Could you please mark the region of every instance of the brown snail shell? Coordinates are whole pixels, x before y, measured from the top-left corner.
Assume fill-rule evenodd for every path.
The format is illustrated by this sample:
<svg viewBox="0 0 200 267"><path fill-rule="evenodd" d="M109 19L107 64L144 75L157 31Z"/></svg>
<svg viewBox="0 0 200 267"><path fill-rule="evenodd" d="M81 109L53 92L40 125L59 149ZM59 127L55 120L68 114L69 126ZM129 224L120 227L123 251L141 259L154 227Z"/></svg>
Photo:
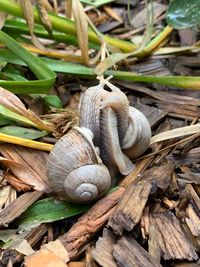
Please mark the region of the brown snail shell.
<svg viewBox="0 0 200 267"><path fill-rule="evenodd" d="M110 186L111 180L109 172L100 159L92 142L92 137L93 135L90 130L78 127L75 127L71 130L56 143L49 156L47 170L48 168L48 176L52 189L58 194L60 198L73 202L80 203L88 203L102 197L106 193Z"/></svg>

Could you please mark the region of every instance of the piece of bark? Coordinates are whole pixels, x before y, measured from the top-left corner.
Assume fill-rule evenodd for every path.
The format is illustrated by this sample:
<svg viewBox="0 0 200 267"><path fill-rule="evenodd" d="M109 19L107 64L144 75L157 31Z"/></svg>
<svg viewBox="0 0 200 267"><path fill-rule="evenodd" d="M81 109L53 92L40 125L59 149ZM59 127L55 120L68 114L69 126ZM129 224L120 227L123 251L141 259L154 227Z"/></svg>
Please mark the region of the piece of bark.
<svg viewBox="0 0 200 267"><path fill-rule="evenodd" d="M114 246L113 256L117 262L117 266L124 267L134 267L132 266L142 267L146 266L151 267L161 267L161 265L160 264L155 262L154 260L143 247L140 246L134 238L130 235L123 235Z"/></svg>
<svg viewBox="0 0 200 267"><path fill-rule="evenodd" d="M22 195L16 199L8 206L0 212L0 226L6 226L11 222L18 217L32 204L40 197L42 196L43 192L33 191L35 192L27 193Z"/></svg>
<svg viewBox="0 0 200 267"><path fill-rule="evenodd" d="M178 176L177 180L183 182L188 183L192 184L191 183L195 184L200 185L200 173L196 173L188 171L189 172L187 172L183 174L178 174Z"/></svg>
<svg viewBox="0 0 200 267"><path fill-rule="evenodd" d="M181 260L186 259L190 261L197 260L198 258L193 245L187 237L185 233L181 227L180 223L177 219L173 213L168 211L163 213L154 213L150 214L149 235L149 252L152 257L158 262L160 261L160 256L166 260L177 259Z"/></svg>
<svg viewBox="0 0 200 267"><path fill-rule="evenodd" d="M77 256L83 252L87 246L87 244L96 232L100 230L107 221L114 211L116 205L124 192L124 188L120 188L115 191L97 202L88 212L81 216L75 225L65 234L58 239L64 244L64 245L68 252L70 260L74 259Z"/></svg>
<svg viewBox="0 0 200 267"><path fill-rule="evenodd" d="M197 161L199 161L200 155L200 149L199 147L195 147L197 148L194 148L190 150L186 153L183 155L168 155L167 158L168 159L175 162L180 166L181 165L189 165Z"/></svg>
<svg viewBox="0 0 200 267"><path fill-rule="evenodd" d="M128 89L135 91L139 93L142 93L149 96L150 97L161 102L169 103L173 104L174 103L182 105L197 106L197 107L200 106L200 99L198 98L188 96L172 93L167 92L163 91L155 91L143 86L136 84L131 83L133 82L118 81L114 82L118 85L120 85ZM198 60L200 63L199 59Z"/></svg>
<svg viewBox="0 0 200 267"><path fill-rule="evenodd" d="M186 207L186 211L187 217L185 217L185 221L193 236L198 237L200 238L200 214L197 214L192 205L193 204L189 204L187 208Z"/></svg>
<svg viewBox="0 0 200 267"><path fill-rule="evenodd" d="M136 179L136 181L147 181L153 183L154 187L151 189L155 189L153 190L156 191L157 187L163 190L165 190L169 187L171 179L171 177L175 167L173 162L167 162L159 166L153 167L145 171L141 176Z"/></svg>
<svg viewBox="0 0 200 267"><path fill-rule="evenodd" d="M108 223L108 226L111 227L116 234L121 235L123 231L124 230L131 231L136 224L140 221L144 207L145 207L146 203L152 187L151 182L145 181L139 181L141 182L131 184L127 188L114 213L111 217Z"/></svg>
<svg viewBox="0 0 200 267"><path fill-rule="evenodd" d="M27 231L27 233L24 237L30 245L32 247L41 239L47 230L47 225L45 224L43 224L35 228L30 231ZM11 249L6 249L3 253L2 257L0 261L0 266L6 266L10 258L11 258L13 263L15 263L21 261L24 256L24 255L15 250Z"/></svg>
<svg viewBox="0 0 200 267"><path fill-rule="evenodd" d="M116 238L114 234L109 230L105 228L103 232L103 237L99 237L99 238L95 245L95 249L93 249L92 254L94 258L99 265L103 267L117 267L117 265L114 259L112 254L113 252L113 246L116 242Z"/></svg>

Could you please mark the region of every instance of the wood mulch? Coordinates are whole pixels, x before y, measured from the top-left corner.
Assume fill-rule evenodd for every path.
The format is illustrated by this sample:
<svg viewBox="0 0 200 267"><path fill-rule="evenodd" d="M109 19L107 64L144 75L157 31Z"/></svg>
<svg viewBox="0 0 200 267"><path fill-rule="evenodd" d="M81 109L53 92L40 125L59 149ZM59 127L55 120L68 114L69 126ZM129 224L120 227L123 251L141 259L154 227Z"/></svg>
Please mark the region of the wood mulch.
<svg viewBox="0 0 200 267"><path fill-rule="evenodd" d="M22 249L9 248L1 249L0 266L20 266L25 261L25 266L44 266L95 267L134 267L191 267L200 266L200 150L200 133L160 142L151 145L144 155L135 161L135 168L133 172L119 180L116 190L95 203L87 212L79 216L53 223L43 224L19 234L20 238L28 242L31 248L38 251L30 256L25 256ZM152 84L143 84L113 80L112 82L127 94L130 104L144 113L147 117L151 126L153 135L172 129L197 123L200 119L200 91L184 90ZM39 154L30 149L20 148L16 146L0 144L1 155L10 160L15 160L20 164L27 164L27 159L32 155L31 162L27 165L28 177L19 177L15 167L0 172L1 183L10 199L5 203L0 199L0 229L9 229L10 225L31 205L49 193L48 183L45 172L47 153ZM129 70L136 71L144 75L199 75L200 59L199 54L189 54L167 57L154 55L128 66ZM90 16L101 31L112 34L120 38L131 39L135 33L142 33L145 28L144 5L138 7L140 22L136 17L132 22L135 26L134 30L123 25L122 17L126 23L127 17L124 6L127 1L116 1L115 14L108 8L102 9L98 20L95 11L90 11ZM80 88L86 88L97 82L83 80L72 77L67 79L62 75L58 75L56 92L65 104L64 106L73 108L76 113L80 94ZM192 29L178 31L170 39L168 45L176 44L180 46L192 45L197 39L197 33ZM58 120L54 120L58 137L65 132L66 121L71 125L71 120L62 114ZM159 1L163 4L156 6L156 26L161 25L167 1ZM31 189L36 185L26 182L35 177L46 194ZM32 104L28 98L21 96L23 100L33 110L41 108L41 103ZM71 88L67 93L64 88ZM134 7L136 1L131 1ZM38 164L33 165L38 158ZM14 194L11 188L16 188Z"/></svg>

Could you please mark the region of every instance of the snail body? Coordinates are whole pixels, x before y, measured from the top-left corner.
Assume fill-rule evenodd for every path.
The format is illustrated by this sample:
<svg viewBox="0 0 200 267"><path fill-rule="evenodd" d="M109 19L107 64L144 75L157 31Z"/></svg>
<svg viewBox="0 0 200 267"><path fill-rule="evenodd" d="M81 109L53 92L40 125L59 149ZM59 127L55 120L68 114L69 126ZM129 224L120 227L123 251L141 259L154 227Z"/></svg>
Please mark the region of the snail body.
<svg viewBox="0 0 200 267"><path fill-rule="evenodd" d="M134 169L134 165L131 160L141 155L149 146L151 135L151 130L147 119L141 112L134 108L129 106L128 100L125 94L118 88L113 85L106 79L100 78L100 83L96 86L88 88L84 93L81 98L79 107L80 113L79 127L74 127L56 143L50 154L47 168L50 183L54 191L63 199L79 203L88 203L100 198L106 193L115 178L117 171L126 176ZM106 84L111 90L103 89Z"/></svg>

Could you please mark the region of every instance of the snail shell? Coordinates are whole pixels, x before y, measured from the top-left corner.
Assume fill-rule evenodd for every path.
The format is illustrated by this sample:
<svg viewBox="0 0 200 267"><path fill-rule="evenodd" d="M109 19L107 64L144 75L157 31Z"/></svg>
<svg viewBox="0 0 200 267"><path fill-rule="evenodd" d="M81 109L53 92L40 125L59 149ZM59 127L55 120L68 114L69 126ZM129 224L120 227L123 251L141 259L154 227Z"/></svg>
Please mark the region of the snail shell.
<svg viewBox="0 0 200 267"><path fill-rule="evenodd" d="M71 130L56 143L49 156L47 168L49 181L54 191L58 194L60 198L73 202L80 203L88 203L102 197L110 187L111 179L108 169L103 164L97 153L97 149L93 146L92 139L93 135L91 131L87 129L78 127L75 127Z"/></svg>

